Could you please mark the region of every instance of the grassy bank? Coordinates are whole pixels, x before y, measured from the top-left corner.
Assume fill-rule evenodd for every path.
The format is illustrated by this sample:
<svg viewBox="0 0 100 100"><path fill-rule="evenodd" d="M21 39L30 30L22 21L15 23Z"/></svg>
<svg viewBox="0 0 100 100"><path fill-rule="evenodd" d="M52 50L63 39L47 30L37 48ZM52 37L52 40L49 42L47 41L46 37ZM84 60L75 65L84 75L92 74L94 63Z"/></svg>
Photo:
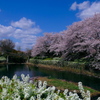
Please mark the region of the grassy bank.
<svg viewBox="0 0 100 100"><path fill-rule="evenodd" d="M74 73L79 74L83 74L84 75L96 77L100 78L100 75L91 71L85 70L81 68L82 69L77 68L67 67L68 66L64 67L59 67L52 65L38 64L29 63L28 65L30 65L34 66L35 65L37 67L49 69L61 71L65 71Z"/></svg>
<svg viewBox="0 0 100 100"><path fill-rule="evenodd" d="M35 80L47 81L49 87L50 86L55 86L56 88L61 90L62 91L65 89L69 89L67 90L72 91L76 90L79 94L79 91L78 84L76 83L63 80L53 78L43 77L39 77ZM85 91L88 90L91 92L91 96L95 96L100 94L100 91L95 90L89 87L84 86Z"/></svg>
<svg viewBox="0 0 100 100"><path fill-rule="evenodd" d="M45 59L37 59L31 58L30 61L31 63L38 64L51 65L59 67L67 67L65 66L73 68L84 69L87 64L87 62L85 61L64 61L63 59L59 58L60 59L55 58L49 59L51 58Z"/></svg>
<svg viewBox="0 0 100 100"><path fill-rule="evenodd" d="M51 58L53 59L47 58L49 59L45 58L47 59L36 59L32 58L30 59L30 63L32 63L38 66L39 67L41 67L53 69L63 71L67 71L75 73L80 74L91 76L98 77L100 78L100 73L99 75L100 71L100 70L95 69L89 66L89 62L85 60L81 60L69 61L64 61L63 59L59 58L55 57L57 58Z"/></svg>

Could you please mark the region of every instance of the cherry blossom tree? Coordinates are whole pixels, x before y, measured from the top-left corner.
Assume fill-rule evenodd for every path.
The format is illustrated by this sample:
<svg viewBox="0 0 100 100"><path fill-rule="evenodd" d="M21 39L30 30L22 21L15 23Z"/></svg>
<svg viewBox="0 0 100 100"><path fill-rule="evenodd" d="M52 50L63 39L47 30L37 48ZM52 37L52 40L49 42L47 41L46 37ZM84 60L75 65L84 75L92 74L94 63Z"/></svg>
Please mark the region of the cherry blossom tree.
<svg viewBox="0 0 100 100"><path fill-rule="evenodd" d="M51 43L51 39L52 33L45 33L44 36L38 38L35 45L33 47L32 52L32 56L36 56L39 55L43 56L47 54L45 53L50 53L49 50L50 45Z"/></svg>
<svg viewBox="0 0 100 100"><path fill-rule="evenodd" d="M95 65L96 67L96 63L100 61L100 14L97 14L95 15L91 18L89 18L85 20L79 22L73 23L70 27L69 25L68 29L62 32L63 36L63 40L61 41L61 45L62 44L60 48L64 49L61 51L65 53L63 53L64 58L65 56L67 60L73 60L73 56L75 60L78 57L82 57L90 59L93 58L93 62L95 62ZM97 64L100 68L100 63Z"/></svg>
<svg viewBox="0 0 100 100"><path fill-rule="evenodd" d="M57 34L56 32L56 34L50 33L45 33L43 37L40 37L38 38L36 43L33 47L32 52L32 56L40 55L44 55L51 56L49 55L54 56L55 56L60 54L60 50L56 48L58 48L58 45L60 45L60 42L62 38L62 35L61 34Z"/></svg>
<svg viewBox="0 0 100 100"><path fill-rule="evenodd" d="M63 35L59 33L57 33L52 35L51 36L51 43L49 47L50 52L54 52L56 56L57 55L60 55L58 56L62 55L62 51L61 53L62 48L60 48L62 44L63 45L62 43L61 45L61 41L63 40Z"/></svg>
<svg viewBox="0 0 100 100"><path fill-rule="evenodd" d="M59 33L54 34L50 33L46 33L43 37L38 38L37 41L32 50L32 55L35 56L39 54L43 54L43 55L47 53L52 53L52 51L54 55L55 55L59 54L57 55L61 56L67 60L84 59L86 59L90 61L92 66L100 68L100 14L95 14L93 17L89 18L86 19L82 21L76 22L71 25L65 30Z"/></svg>

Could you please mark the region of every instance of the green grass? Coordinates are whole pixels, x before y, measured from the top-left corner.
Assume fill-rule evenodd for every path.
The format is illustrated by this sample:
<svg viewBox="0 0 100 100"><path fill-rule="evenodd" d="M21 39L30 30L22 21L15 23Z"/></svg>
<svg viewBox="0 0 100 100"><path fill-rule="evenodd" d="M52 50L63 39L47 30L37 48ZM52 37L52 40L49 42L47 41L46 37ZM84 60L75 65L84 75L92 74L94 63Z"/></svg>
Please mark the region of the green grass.
<svg viewBox="0 0 100 100"><path fill-rule="evenodd" d="M54 58L46 58L43 60L52 60Z"/></svg>
<svg viewBox="0 0 100 100"><path fill-rule="evenodd" d="M78 93L79 92L78 83L71 82L63 80L51 78L43 77L39 77L36 79L43 81L47 81L49 87L50 86L54 86L58 89L62 90L63 92L64 89L68 89L70 91L74 91L75 89ZM85 91L88 90L91 92L91 96L95 96L99 94L100 94L100 91L95 90L89 87L84 86Z"/></svg>

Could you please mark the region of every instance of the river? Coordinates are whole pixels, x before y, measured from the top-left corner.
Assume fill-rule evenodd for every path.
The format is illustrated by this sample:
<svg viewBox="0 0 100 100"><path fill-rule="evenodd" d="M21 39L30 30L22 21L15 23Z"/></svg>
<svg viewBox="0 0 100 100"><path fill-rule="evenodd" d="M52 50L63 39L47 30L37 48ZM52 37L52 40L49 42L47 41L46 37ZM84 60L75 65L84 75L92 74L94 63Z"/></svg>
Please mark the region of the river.
<svg viewBox="0 0 100 100"><path fill-rule="evenodd" d="M26 75L29 74L30 76L30 77L45 76L52 77L60 79L64 79L68 81L77 82L81 81L83 84L84 85L95 89L100 91L100 78L97 78L84 75L81 75L69 72L60 71L48 69L41 68L37 67L32 67L34 66L29 67L28 65L20 64L11 64L9 65L0 65L0 78L3 76L9 76L7 77L12 78L15 74L20 77L22 73Z"/></svg>

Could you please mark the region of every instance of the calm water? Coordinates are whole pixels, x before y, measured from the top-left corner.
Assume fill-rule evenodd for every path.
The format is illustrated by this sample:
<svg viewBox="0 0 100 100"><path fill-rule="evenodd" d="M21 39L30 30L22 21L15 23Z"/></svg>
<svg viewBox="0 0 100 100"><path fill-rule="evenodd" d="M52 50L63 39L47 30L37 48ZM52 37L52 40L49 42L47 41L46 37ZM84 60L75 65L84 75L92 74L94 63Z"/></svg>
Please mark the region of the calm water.
<svg viewBox="0 0 100 100"><path fill-rule="evenodd" d="M64 79L69 81L78 82L80 81L83 82L83 85L88 86L95 89L100 91L100 79L96 78L83 75L76 74L69 72L65 72L53 70L40 68L36 67L31 67L33 66L29 67L28 65L22 65L16 64L18 65L0 65L0 78L3 76L8 76L9 78L13 78L11 77L15 74L17 74L19 77L22 73L26 75L28 74L31 76L29 77L43 76L47 76L56 78L60 79Z"/></svg>

